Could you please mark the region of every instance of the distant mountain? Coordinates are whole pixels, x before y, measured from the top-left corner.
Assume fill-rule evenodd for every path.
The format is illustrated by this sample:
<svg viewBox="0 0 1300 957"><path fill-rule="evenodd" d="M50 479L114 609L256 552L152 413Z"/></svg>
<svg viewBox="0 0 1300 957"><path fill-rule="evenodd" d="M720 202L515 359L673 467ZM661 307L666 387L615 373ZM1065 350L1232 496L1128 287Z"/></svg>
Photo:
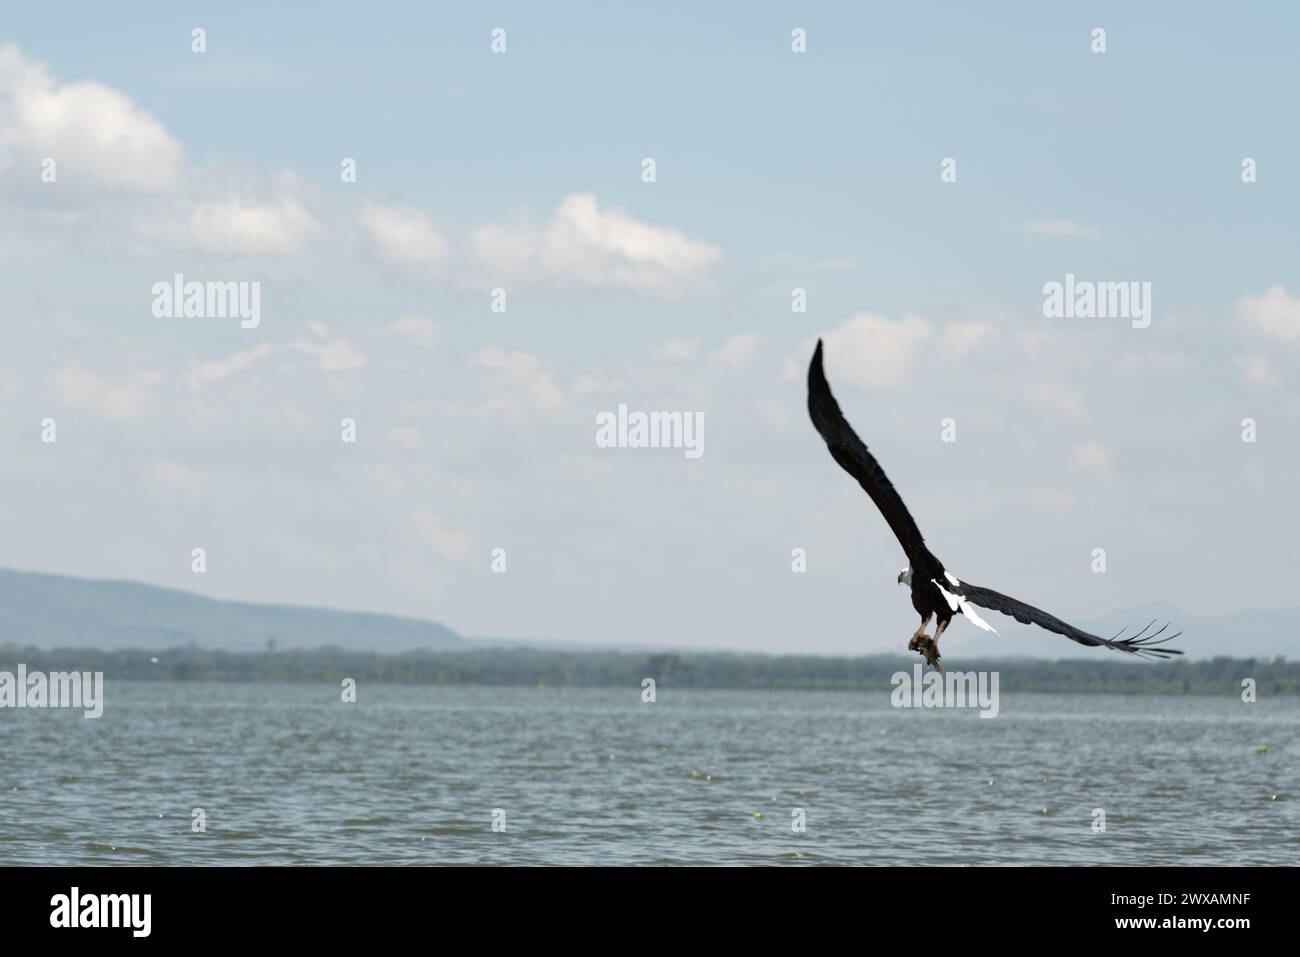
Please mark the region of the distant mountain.
<svg viewBox="0 0 1300 957"><path fill-rule="evenodd" d="M92 580L0 569L0 642L43 647L164 648L193 644L202 648L235 651L265 651L271 641L277 649L335 646L358 651L397 652L418 649L450 650L474 647L474 643L438 623L387 615L284 605L267 605L215 600L179 590L129 582Z"/></svg>

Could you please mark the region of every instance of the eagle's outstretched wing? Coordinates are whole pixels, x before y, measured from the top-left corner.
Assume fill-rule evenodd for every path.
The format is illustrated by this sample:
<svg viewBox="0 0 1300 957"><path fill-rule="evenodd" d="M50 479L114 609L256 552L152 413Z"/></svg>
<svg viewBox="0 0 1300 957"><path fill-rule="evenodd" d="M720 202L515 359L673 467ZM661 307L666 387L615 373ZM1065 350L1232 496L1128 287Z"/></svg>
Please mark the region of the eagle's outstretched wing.
<svg viewBox="0 0 1300 957"><path fill-rule="evenodd" d="M1110 640L1084 632L1039 609L990 589L963 582L958 586L953 586L966 600L978 606L1005 614L1024 624L1035 624L1045 629L1065 636L1078 643L1089 646L1103 646L1142 657L1163 658L1183 654L1179 650L1157 647L1179 636L1181 632L1163 638L1159 637L1167 625L1148 635L1154 621L1133 637L1122 639L1123 630Z"/></svg>
<svg viewBox="0 0 1300 957"><path fill-rule="evenodd" d="M812 422L825 441L831 454L840 466L856 479L873 500L902 546L918 580L925 581L943 573L942 565L926 546L922 535L903 501L877 461L843 416L823 372L823 343L819 339L808 371L808 406Z"/></svg>

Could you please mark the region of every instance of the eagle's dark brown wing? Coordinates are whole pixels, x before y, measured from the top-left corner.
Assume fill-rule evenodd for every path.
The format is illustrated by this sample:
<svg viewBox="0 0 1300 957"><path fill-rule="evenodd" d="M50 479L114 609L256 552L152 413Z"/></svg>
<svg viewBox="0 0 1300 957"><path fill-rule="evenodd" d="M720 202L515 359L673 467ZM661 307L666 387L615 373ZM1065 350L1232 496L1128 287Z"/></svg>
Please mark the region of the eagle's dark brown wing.
<svg viewBox="0 0 1300 957"><path fill-rule="evenodd" d="M808 375L808 406L812 422L826 443L832 456L842 468L855 478L877 506L901 545L913 569L914 577L921 582L943 575L943 565L927 548L922 535L900 496L878 463L844 417L831 391L823 370L823 345L819 339L810 365Z"/></svg>
<svg viewBox="0 0 1300 957"><path fill-rule="evenodd" d="M1109 640L1080 630L1046 612L993 590L964 582L952 589L973 604L1007 615L1024 624L1032 624L1067 637L1074 641L1087 646L1103 646L1144 657L1163 658L1183 654L1179 650L1157 647L1179 636L1181 632L1163 638L1159 637L1167 625L1148 635L1153 622L1136 635L1126 639L1120 639L1122 632Z"/></svg>

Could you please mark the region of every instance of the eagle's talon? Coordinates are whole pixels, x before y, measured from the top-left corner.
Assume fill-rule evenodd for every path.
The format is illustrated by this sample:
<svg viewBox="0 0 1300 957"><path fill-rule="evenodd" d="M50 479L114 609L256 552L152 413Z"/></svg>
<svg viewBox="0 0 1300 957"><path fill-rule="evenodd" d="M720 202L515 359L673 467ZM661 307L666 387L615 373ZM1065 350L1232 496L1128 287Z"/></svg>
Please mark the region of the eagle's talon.
<svg viewBox="0 0 1300 957"><path fill-rule="evenodd" d="M929 635L916 635L909 643L909 650L914 650L919 652L930 666L942 672L939 662L940 656L937 643Z"/></svg>

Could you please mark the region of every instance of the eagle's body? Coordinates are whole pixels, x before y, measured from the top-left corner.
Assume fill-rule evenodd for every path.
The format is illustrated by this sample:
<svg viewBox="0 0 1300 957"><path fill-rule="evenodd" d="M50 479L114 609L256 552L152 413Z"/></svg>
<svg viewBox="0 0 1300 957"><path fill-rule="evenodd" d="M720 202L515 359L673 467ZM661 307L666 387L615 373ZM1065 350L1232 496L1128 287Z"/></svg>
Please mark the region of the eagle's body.
<svg viewBox="0 0 1300 957"><path fill-rule="evenodd" d="M819 340L808 372L808 406L812 421L837 463L856 479L871 497L903 547L910 564L898 574L898 583L910 586L912 604L922 620L908 647L921 653L932 666L939 667L938 639L958 613L979 627L996 634L995 630L977 614L975 606L1000 612L1026 624L1035 624L1085 645L1102 646L1146 657L1168 657L1182 652L1155 646L1171 639L1158 637L1165 627L1147 636L1149 625L1132 638L1120 639L1121 634L1109 639L1086 633L1039 609L992 590L964 582L945 569L942 563L928 548L916 524L888 477L842 414L826 380L823 367L823 346ZM934 636L924 633L932 618L936 621Z"/></svg>
<svg viewBox="0 0 1300 957"><path fill-rule="evenodd" d="M927 582L917 585L904 581L911 589L911 603L922 619L927 621L933 617L938 619L937 627L945 628L953 615L937 586L931 582Z"/></svg>

